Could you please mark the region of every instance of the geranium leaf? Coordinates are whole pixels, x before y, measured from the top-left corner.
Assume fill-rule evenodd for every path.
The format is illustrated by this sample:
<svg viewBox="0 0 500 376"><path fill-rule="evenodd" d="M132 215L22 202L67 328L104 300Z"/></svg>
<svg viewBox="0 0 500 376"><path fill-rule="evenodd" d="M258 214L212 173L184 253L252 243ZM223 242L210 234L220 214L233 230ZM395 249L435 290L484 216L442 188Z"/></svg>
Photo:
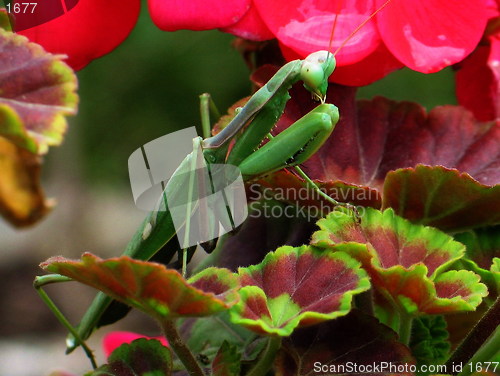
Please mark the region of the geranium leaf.
<svg viewBox="0 0 500 376"><path fill-rule="evenodd" d="M369 258L373 258L373 264L380 268L387 269L397 266L401 266L408 269L418 263L425 265L429 276L434 276L441 270L456 260L462 257L465 252L465 248L461 243L454 241L452 237L434 228L413 224L409 221L396 215L392 209L388 209L383 212L366 207L359 223L355 217L345 212L335 211L317 222L321 230L314 233L312 239L311 244L322 247L333 246L340 243L355 242L368 245Z"/></svg>
<svg viewBox="0 0 500 376"><path fill-rule="evenodd" d="M384 185L384 207L392 207L398 215L402 216L414 222L430 225L444 230L453 231L461 230L493 224L500 222L500 184L492 187L481 184L472 178L468 174L438 166L434 167L419 165L414 168L401 169L388 173Z"/></svg>
<svg viewBox="0 0 500 376"><path fill-rule="evenodd" d="M138 309L158 319L173 318L181 316L202 316L211 315L226 309L236 302L237 296L236 289L238 285L236 276L226 269L208 268L186 281L176 270L166 269L163 265L154 263L135 260L125 256L103 260L89 253L84 253L80 261L74 261L59 257L54 257L41 264L41 267L48 271L61 274L100 290L113 298Z"/></svg>
<svg viewBox="0 0 500 376"><path fill-rule="evenodd" d="M500 292L500 271L498 267L500 264L500 234L500 226L488 227L462 233L455 235L455 239L466 245L466 257L461 261L466 265L468 269L473 271L479 274L484 282L488 287L490 294L489 298L494 299Z"/></svg>
<svg viewBox="0 0 500 376"><path fill-rule="evenodd" d="M326 249L346 252L360 261L371 276L373 286L384 295L388 296L409 314L415 315L421 313L434 314L464 310L474 310L487 293L486 286L480 283L477 275L467 271L456 271L442 272L451 264L462 257L465 251L464 246L449 236L436 229L413 224L409 221L395 215L391 208L381 212L367 207L360 221L345 212L333 212L317 223L321 230L314 233L310 244Z"/></svg>
<svg viewBox="0 0 500 376"><path fill-rule="evenodd" d="M283 245L298 246L308 242L312 233L316 228L315 223L315 216L320 212L311 213L301 210L305 208L287 205L281 202L263 199L252 203L248 206L248 217L235 233L229 236L215 252L208 256L208 260L214 265L236 271L238 268L260 263L268 253ZM307 214L312 214L313 218L307 218Z"/></svg>
<svg viewBox="0 0 500 376"><path fill-rule="evenodd" d="M354 98L345 98L335 103L339 103L344 123L338 124L329 140L316 155L305 163L305 168L314 178L322 180L341 180L347 182L381 189L386 175L389 171L401 168L414 167L419 163L429 165L439 165L460 170L468 173L481 183L491 186L500 182L500 174L497 167L500 157L500 128L495 123L479 124L469 112L459 106L449 106L437 107L428 113L419 104L407 102L396 102L380 97L370 101L364 100L354 103Z"/></svg>
<svg viewBox="0 0 500 376"><path fill-rule="evenodd" d="M169 348L165 347L157 340L149 340L144 338L140 338L129 344L124 344L119 347L112 353L108 359L108 364L88 374L88 376L140 376L144 375L153 376L162 376L171 375L172 371L172 356Z"/></svg>
<svg viewBox="0 0 500 376"><path fill-rule="evenodd" d="M283 340L283 348L275 363L276 375L311 375L315 374L330 375L377 375L381 376L390 375L414 375L407 369L415 363L409 349L398 341L396 333L387 327L379 323L374 317L364 314L354 309L346 316L311 327L296 330L289 339ZM382 367L382 363L390 364L394 367L398 367L399 373ZM379 369L368 368L378 364Z"/></svg>
<svg viewBox="0 0 500 376"><path fill-rule="evenodd" d="M0 8L0 28L1 28L7 31L11 31L11 25L8 13L7 13L6 9L2 8Z"/></svg>
<svg viewBox="0 0 500 376"><path fill-rule="evenodd" d="M225 341L220 348L212 364L212 376L239 376L241 367L240 360L241 356L238 352L236 347L231 345Z"/></svg>
<svg viewBox="0 0 500 376"><path fill-rule="evenodd" d="M231 322L228 311L225 311L218 314L207 317L199 318L192 318L184 319L180 327L180 331L187 344L191 351L199 356L207 357L211 362L224 342L236 347L242 351L246 351L243 355L245 359L252 358L256 354L247 352L249 348L248 344L254 341L257 336L252 332L239 325L237 325ZM208 337L207 333L212 333Z"/></svg>
<svg viewBox="0 0 500 376"><path fill-rule="evenodd" d="M261 264L239 269L239 273L242 287L240 291L241 301L230 310L232 321L260 334L287 336L291 334L295 328L315 324L347 314L350 310L353 295L366 291L370 285L365 272L359 268L359 263L344 253L321 252L309 246L296 247L284 246L266 256Z"/></svg>
<svg viewBox="0 0 500 376"><path fill-rule="evenodd" d="M108 357L110 356L112 352L120 346L125 343L129 344L135 340L140 338L151 339L155 339L159 341L164 346L168 346L168 342L165 337L161 336L155 337L148 337L138 333L133 332L121 331L113 331L105 335L102 341L102 346L104 354Z"/></svg>
<svg viewBox="0 0 500 376"><path fill-rule="evenodd" d="M47 152L49 146L57 145L61 143L66 127L66 121L65 116L76 114L78 99L76 94L77 82L76 77L72 70L56 56L45 52L40 46L30 42L25 37L0 29L0 135L8 139L17 145L37 154L43 154Z"/></svg>
<svg viewBox="0 0 500 376"><path fill-rule="evenodd" d="M34 224L46 215L51 209L54 204L51 200L45 199L43 191L40 185L40 180L41 158L37 155L31 153L15 145L8 140L0 136L0 214L15 226L20 227L28 226Z"/></svg>
<svg viewBox="0 0 500 376"><path fill-rule="evenodd" d="M434 316L425 316L414 319L412 325L412 331L410 347L413 355L417 360L417 365L422 365L441 364L448 358L451 345L448 341L448 334L446 322L441 314ZM427 373L419 373L419 375L429 374Z"/></svg>

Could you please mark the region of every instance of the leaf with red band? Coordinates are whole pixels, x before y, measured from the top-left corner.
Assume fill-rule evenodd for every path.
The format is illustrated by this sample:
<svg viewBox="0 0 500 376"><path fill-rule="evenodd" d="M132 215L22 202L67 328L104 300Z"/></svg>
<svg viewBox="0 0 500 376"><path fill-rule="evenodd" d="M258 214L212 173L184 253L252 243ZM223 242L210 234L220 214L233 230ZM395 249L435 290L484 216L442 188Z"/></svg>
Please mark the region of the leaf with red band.
<svg viewBox="0 0 500 376"><path fill-rule="evenodd" d="M4 31L0 29L0 135L10 140L17 145L34 153L43 154L47 152L49 146L60 145L66 128L65 116L75 114L77 109L78 97L75 92L77 87L76 77L71 69L56 56L47 53L39 46L33 43L29 43L25 37Z"/></svg>
<svg viewBox="0 0 500 376"><path fill-rule="evenodd" d="M390 297L400 308L413 315L421 313L435 314L465 310L474 310L488 293L486 287L479 282L479 276L469 271L443 271L463 256L465 249L463 245L455 241L449 236L436 229L413 224L397 215L390 209L383 212L367 208L359 223L353 216L340 212L333 212L317 223L321 230L314 233L311 244L326 249L346 252L361 262L371 277L373 286L384 295Z"/></svg>
<svg viewBox="0 0 500 376"><path fill-rule="evenodd" d="M344 253L335 253L321 252L309 246L296 247L284 246L267 255L261 264L238 269L242 286L240 290L241 301L230 310L232 321L260 334L287 336L291 334L295 328L315 324L347 314L350 310L353 295L366 291L370 285L365 272L359 268L359 263Z"/></svg>
<svg viewBox="0 0 500 376"><path fill-rule="evenodd" d="M80 261L74 261L59 257L54 257L41 264L42 268L48 271L61 274L100 290L113 298L138 309L160 320L184 316L207 316L225 310L235 303L238 297L236 291L238 284L236 276L226 269L208 268L186 281L176 270L166 269L163 265L154 263L135 260L125 256L103 260L89 253L84 253Z"/></svg>

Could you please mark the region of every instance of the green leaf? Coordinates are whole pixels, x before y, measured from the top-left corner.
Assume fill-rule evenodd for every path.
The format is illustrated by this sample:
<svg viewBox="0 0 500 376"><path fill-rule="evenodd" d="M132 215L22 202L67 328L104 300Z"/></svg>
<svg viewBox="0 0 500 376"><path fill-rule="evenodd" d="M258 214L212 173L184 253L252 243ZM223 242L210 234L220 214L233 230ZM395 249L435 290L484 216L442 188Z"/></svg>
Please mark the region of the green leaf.
<svg viewBox="0 0 500 376"><path fill-rule="evenodd" d="M78 97L76 93L77 81L75 74L58 56L47 53L38 45L30 42L25 37L0 29L0 135L8 139L16 145L36 154L43 154L47 152L49 146L59 145L62 141L67 125L65 116L75 114L77 109Z"/></svg>
<svg viewBox="0 0 500 376"><path fill-rule="evenodd" d="M295 328L315 324L347 314L350 310L353 296L369 289L370 284L365 272L360 267L359 263L344 253L321 252L309 246L297 247L284 246L268 254L261 264L239 269L239 273L242 287L240 291L241 301L230 310L232 321L260 334L284 336L290 335Z"/></svg>
<svg viewBox="0 0 500 376"><path fill-rule="evenodd" d="M252 350L250 345L257 337L256 334L242 327L231 322L228 310L221 313L207 317L183 319L180 329L181 334L186 340L187 344L191 351L199 356L203 356L212 361L220 348L224 342L236 347L241 351L245 351L244 355L244 359L254 359L261 348L255 348L253 352L247 353ZM207 333L212 333L208 337Z"/></svg>
<svg viewBox="0 0 500 376"><path fill-rule="evenodd" d="M283 347L278 356L275 363L276 375L374 375L381 376L398 375L412 376L413 374L408 370L410 366L415 364L409 349L398 341L396 333L387 327L381 324L373 317L354 309L346 316L311 327L296 330L291 337L283 340ZM388 367L389 363L393 367L400 367L398 372L391 371ZM384 362L388 366L385 369L381 367ZM376 364L380 369L372 369Z"/></svg>
<svg viewBox="0 0 500 376"><path fill-rule="evenodd" d="M135 260L125 256L104 260L86 252L80 261L69 260L62 257L54 257L41 264L42 268L48 271L61 274L100 290L113 298L140 310L159 320L178 317L211 315L227 309L236 302L238 296L237 292L238 282L236 276L227 269L208 268L194 276L187 281L175 270L169 269L160 264Z"/></svg>
<svg viewBox="0 0 500 376"><path fill-rule="evenodd" d="M403 168L388 173L384 183L383 208L393 208L397 214L413 222L432 226L448 231L460 231L500 223L500 185L485 185L472 178L469 174L440 166L431 166L418 165L414 168Z"/></svg>
<svg viewBox="0 0 500 376"><path fill-rule="evenodd" d="M473 271L481 276L483 282L487 285L490 292L489 299L495 299L500 293L500 235L500 226L488 227L462 233L455 235L455 239L466 245L466 257L461 261L468 269Z"/></svg>
<svg viewBox="0 0 500 376"><path fill-rule="evenodd" d="M0 28L6 30L6 31L10 31L12 30L10 21L9 16L5 8L0 8Z"/></svg>
<svg viewBox="0 0 500 376"><path fill-rule="evenodd" d="M112 353L108 359L108 364L88 374L88 376L167 376L172 374L172 356L169 348L162 345L159 341L140 338L128 344L124 344L119 347Z"/></svg>
<svg viewBox="0 0 500 376"><path fill-rule="evenodd" d="M217 354L212 364L212 376L239 376L240 374L241 366L240 362L241 356L235 346L231 346L228 342L224 341Z"/></svg>
<svg viewBox="0 0 500 376"><path fill-rule="evenodd" d="M467 271L454 271L444 272L451 264L462 257L465 251L464 246L449 236L436 229L413 224L409 221L395 215L391 208L381 212L367 207L360 221L351 215L341 212L333 212L317 223L321 230L314 233L310 244L325 249L346 252L361 262L370 275L374 287L384 296L390 299L401 309L412 315L424 313L435 314L465 310L474 310L488 292L485 286L479 282L479 276Z"/></svg>
<svg viewBox="0 0 500 376"><path fill-rule="evenodd" d="M425 316L414 319L412 325L412 331L410 347L413 355L417 360L417 365L432 365L441 364L449 358L450 344L448 341L448 334L446 322L441 314L436 316ZM421 375L426 375L430 372L417 374Z"/></svg>

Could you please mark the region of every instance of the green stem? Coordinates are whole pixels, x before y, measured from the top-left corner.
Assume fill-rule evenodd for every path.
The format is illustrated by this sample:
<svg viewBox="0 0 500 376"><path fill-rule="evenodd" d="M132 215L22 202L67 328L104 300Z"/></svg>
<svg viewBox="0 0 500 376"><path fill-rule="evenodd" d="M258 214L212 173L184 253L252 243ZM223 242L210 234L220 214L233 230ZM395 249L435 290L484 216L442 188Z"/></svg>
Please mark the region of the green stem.
<svg viewBox="0 0 500 376"><path fill-rule="evenodd" d="M220 117L220 113L217 107L211 97L209 93L204 93L199 96L200 100L200 111L201 115L202 129L203 137L207 138L211 137L211 130L210 113L217 121Z"/></svg>
<svg viewBox="0 0 500 376"><path fill-rule="evenodd" d="M400 311L399 335L399 341L408 346L410 342L413 319L413 317L412 316L407 314L406 312Z"/></svg>
<svg viewBox="0 0 500 376"><path fill-rule="evenodd" d="M166 319L160 322L163 332L168 341L170 346L183 364L188 372L192 376L205 376L200 366L192 353L182 340L176 328L173 320Z"/></svg>
<svg viewBox="0 0 500 376"><path fill-rule="evenodd" d="M271 368L277 352L281 346L281 337L270 337L266 347L261 354L257 362L250 370L245 376L261 376L266 374Z"/></svg>
<svg viewBox="0 0 500 376"><path fill-rule="evenodd" d="M72 281L72 279L61 275L53 274L52 275L40 276L35 278L33 285L39 295L44 302L63 326L70 332L79 343L83 349L90 361L93 369L97 369L97 364L93 355L92 351L81 338L76 330L66 318L56 305L50 298L46 292L41 288L48 284Z"/></svg>
<svg viewBox="0 0 500 376"><path fill-rule="evenodd" d="M458 374L458 376L467 376L476 371L475 365L479 365L485 371L485 364L494 360L496 354L500 352L500 327L498 327L492 335L467 363L463 365L463 371ZM478 369L479 372L482 369Z"/></svg>
<svg viewBox="0 0 500 376"><path fill-rule="evenodd" d="M500 297L497 297L495 302L484 315L455 350L446 363L447 369L452 369L453 364L464 364L471 362L480 353L484 355L483 348L488 344L492 342L497 343L497 349L500 348L498 342L500 339L500 335L498 332L498 328L500 324ZM453 374L457 374L459 372L452 372ZM460 375L465 374L465 370ZM491 350L484 350L487 352Z"/></svg>

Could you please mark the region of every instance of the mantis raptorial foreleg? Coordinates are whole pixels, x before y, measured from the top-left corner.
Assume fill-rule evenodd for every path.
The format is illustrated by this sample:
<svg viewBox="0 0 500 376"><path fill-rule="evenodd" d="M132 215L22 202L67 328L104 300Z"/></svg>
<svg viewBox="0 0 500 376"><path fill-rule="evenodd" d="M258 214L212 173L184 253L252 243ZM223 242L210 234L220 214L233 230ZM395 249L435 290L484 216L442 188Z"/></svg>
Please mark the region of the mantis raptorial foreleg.
<svg viewBox="0 0 500 376"><path fill-rule="evenodd" d="M184 171L185 177L176 180L176 173L167 185L163 195L175 196L185 189L185 179L190 180L198 166L200 151L208 167L220 164L227 164L236 166L245 180L253 179L259 176L287 167L295 166L305 161L318 150L331 133L339 118L338 109L332 104L324 103L329 76L335 67L335 61L331 53L323 50L310 55L304 61L296 60L286 64L270 79L268 83L256 92L228 125L217 135L204 139L197 139L194 152L184 160L178 170L181 175L184 166L188 166ZM148 260L176 236L176 228L170 211L162 196L157 209L149 214L126 248L124 255L141 260ZM304 85L321 104L268 142L263 147L258 149L264 138L268 135L283 112L288 99L291 86L299 80L303 81ZM95 328L99 326L101 317L111 302L110 298L100 292L85 314L76 332L70 329L72 335L68 340L68 353L84 342ZM167 247L164 259L170 260L176 252L174 247ZM188 206L185 212L187 219L192 209ZM234 144L229 152L229 146L234 139ZM189 183L189 187L194 188L195 184ZM313 187L318 188L309 180ZM188 193L187 201L191 200Z"/></svg>

